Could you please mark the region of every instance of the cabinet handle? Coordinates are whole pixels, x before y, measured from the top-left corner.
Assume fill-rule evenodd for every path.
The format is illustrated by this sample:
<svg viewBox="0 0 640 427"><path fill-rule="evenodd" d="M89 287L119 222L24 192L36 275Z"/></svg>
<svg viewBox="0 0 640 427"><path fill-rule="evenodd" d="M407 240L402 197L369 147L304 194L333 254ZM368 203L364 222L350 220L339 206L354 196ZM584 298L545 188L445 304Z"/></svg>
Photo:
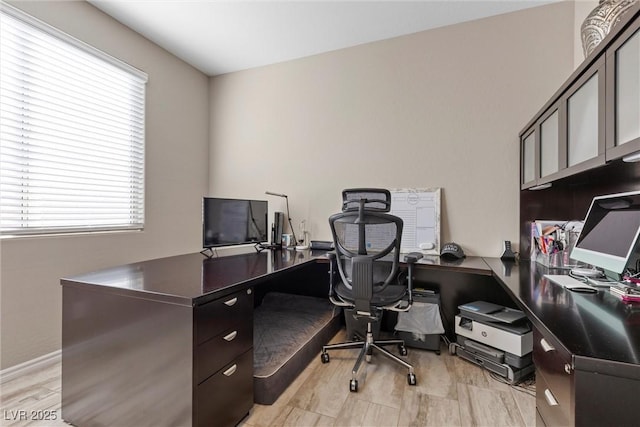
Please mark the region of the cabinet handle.
<svg viewBox="0 0 640 427"><path fill-rule="evenodd" d="M544 352L548 352L555 351L555 348L550 344L543 338L540 341L541 347L543 348Z"/></svg>
<svg viewBox="0 0 640 427"><path fill-rule="evenodd" d="M229 300L224 302L224 304L228 306L232 306L236 304L237 300L238 300L237 297L235 297Z"/></svg>
<svg viewBox="0 0 640 427"><path fill-rule="evenodd" d="M224 340L228 341L232 341L237 335L237 331L234 331L223 337Z"/></svg>
<svg viewBox="0 0 640 427"><path fill-rule="evenodd" d="M236 372L237 368L237 365L235 364L229 368L222 373L226 376L230 376L232 375Z"/></svg>
<svg viewBox="0 0 640 427"><path fill-rule="evenodd" d="M557 400L555 398L552 393L549 389L545 389L544 394L545 398L547 402L550 406L558 406L559 404Z"/></svg>

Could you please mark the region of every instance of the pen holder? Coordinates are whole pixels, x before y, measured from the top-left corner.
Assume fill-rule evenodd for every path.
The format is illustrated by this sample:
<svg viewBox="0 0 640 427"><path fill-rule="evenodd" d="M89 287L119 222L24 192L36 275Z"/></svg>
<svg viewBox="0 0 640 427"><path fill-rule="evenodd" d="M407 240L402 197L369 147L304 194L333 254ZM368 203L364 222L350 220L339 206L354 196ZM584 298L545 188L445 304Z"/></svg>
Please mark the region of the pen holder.
<svg viewBox="0 0 640 427"><path fill-rule="evenodd" d="M531 259L535 259L535 263L536 262L547 267L564 267L572 264L576 264L569 259L570 251L565 250L551 254L545 254L539 251L536 251L536 255Z"/></svg>
<svg viewBox="0 0 640 427"><path fill-rule="evenodd" d="M579 233L571 231L564 232L563 249L559 251L555 251L551 253L546 253L540 249L539 245L535 243L535 239L532 238L531 253L531 259L538 263L547 267L568 267L576 265L576 261L570 258L571 252L577 240Z"/></svg>

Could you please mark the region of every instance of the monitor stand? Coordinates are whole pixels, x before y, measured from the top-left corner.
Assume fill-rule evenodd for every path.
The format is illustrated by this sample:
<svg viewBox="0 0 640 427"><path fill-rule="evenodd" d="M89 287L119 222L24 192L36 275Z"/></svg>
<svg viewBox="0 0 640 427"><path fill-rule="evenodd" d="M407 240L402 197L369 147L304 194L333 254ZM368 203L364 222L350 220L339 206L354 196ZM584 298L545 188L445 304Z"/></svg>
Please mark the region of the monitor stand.
<svg viewBox="0 0 640 427"><path fill-rule="evenodd" d="M254 248L258 254L259 253L263 250L268 249L273 250L277 250L281 249L281 245L265 243L259 243L254 246Z"/></svg>
<svg viewBox="0 0 640 427"><path fill-rule="evenodd" d="M571 275L573 275L579 277L587 277L591 278L604 277L604 274L600 270L593 268L584 267L580 268L579 267L575 268L571 268Z"/></svg>

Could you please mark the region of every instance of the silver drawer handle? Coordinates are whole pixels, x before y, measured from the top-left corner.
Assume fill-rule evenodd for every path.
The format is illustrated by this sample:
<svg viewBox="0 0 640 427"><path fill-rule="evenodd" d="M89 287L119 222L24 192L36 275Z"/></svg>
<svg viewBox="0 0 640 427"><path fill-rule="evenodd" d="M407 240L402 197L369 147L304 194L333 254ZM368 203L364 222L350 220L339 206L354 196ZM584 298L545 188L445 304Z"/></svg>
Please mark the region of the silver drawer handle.
<svg viewBox="0 0 640 427"><path fill-rule="evenodd" d="M549 389L545 389L544 394L545 398L547 402L550 406L558 406L559 404L557 400L555 398L552 393Z"/></svg>
<svg viewBox="0 0 640 427"><path fill-rule="evenodd" d="M232 375L236 372L237 368L237 365L235 364L229 368L222 373L226 376L230 376Z"/></svg>
<svg viewBox="0 0 640 427"><path fill-rule="evenodd" d="M237 335L237 331L234 331L223 337L224 340L228 341L232 341Z"/></svg>
<svg viewBox="0 0 640 427"><path fill-rule="evenodd" d="M544 352L548 352L555 351L555 348L550 344L543 338L540 341L541 347L543 348Z"/></svg>
<svg viewBox="0 0 640 427"><path fill-rule="evenodd" d="M235 297L229 300L224 302L224 304L228 306L232 306L236 304L237 300L238 300L237 297Z"/></svg>

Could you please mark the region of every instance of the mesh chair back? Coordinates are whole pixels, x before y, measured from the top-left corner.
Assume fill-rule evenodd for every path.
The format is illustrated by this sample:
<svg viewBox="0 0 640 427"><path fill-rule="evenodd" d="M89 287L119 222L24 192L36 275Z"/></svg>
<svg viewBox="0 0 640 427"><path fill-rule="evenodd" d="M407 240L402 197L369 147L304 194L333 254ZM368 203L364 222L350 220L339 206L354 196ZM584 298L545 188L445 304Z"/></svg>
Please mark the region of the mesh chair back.
<svg viewBox="0 0 640 427"><path fill-rule="evenodd" d="M365 199L365 203L364 207L369 211L382 212L389 212L391 203L391 196L389 191L385 189L358 188L356 189L347 189L342 192L343 200L343 204L342 208L343 212L358 211L360 206L360 201Z"/></svg>
<svg viewBox="0 0 640 427"><path fill-rule="evenodd" d="M359 199L350 199L348 203L357 203L359 207L358 212L348 207L343 213L336 214L330 217L329 221L334 240L338 268L343 284L352 291L356 307L356 311L365 313L370 311L370 303L373 294L384 290L396 277L398 272L400 247L403 224L402 219L392 215L380 212L380 209L388 209L387 199L376 199L377 206L369 207Z"/></svg>

